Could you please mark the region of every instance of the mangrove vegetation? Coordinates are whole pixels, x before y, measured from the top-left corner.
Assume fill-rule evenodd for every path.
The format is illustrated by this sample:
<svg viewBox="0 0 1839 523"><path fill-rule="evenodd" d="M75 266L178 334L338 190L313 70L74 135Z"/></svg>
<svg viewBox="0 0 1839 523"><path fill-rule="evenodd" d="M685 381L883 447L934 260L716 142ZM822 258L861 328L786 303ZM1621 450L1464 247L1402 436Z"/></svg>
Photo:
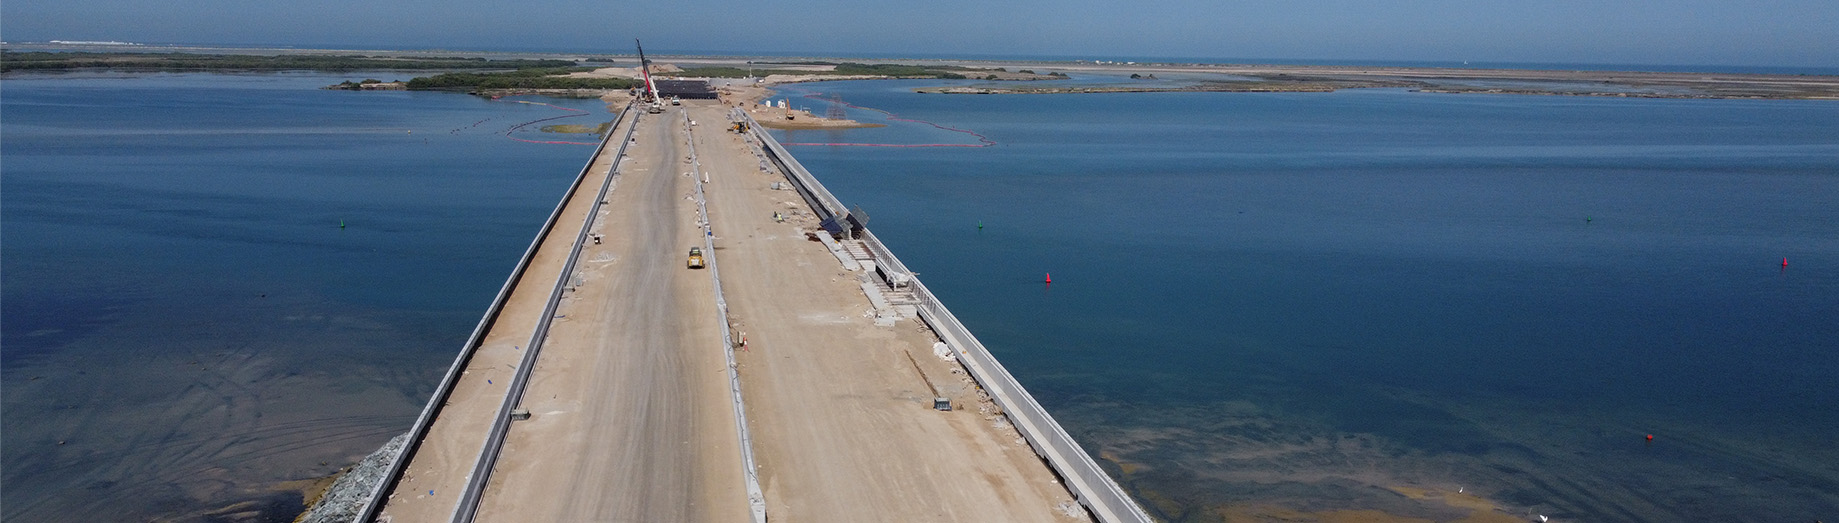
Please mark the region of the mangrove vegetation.
<svg viewBox="0 0 1839 523"><path fill-rule="evenodd" d="M483 58L433 57L385 57L354 55L237 55L215 54L99 52L22 52L0 51L0 71L63 71L89 69L101 69L143 71L269 71L307 70L318 71L393 70L480 70L572 67L574 61L546 59L491 60Z"/></svg>
<svg viewBox="0 0 1839 523"><path fill-rule="evenodd" d="M591 71L586 67L550 67L546 68L530 68L501 72L456 72L412 79L405 84L409 90L468 90L521 89L629 89L638 86L637 81L625 78L582 78L559 76L574 72Z"/></svg>

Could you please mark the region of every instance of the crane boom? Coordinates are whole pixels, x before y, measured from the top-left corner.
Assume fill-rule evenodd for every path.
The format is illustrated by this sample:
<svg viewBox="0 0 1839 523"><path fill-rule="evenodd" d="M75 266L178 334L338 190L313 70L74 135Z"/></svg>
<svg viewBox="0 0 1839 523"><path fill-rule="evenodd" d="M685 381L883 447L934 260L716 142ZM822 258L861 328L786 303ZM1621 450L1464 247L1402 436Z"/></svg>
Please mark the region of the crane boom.
<svg viewBox="0 0 1839 523"><path fill-rule="evenodd" d="M659 100L659 92L655 83L649 73L649 60L645 58L642 47L642 43L635 39L635 44L637 48L640 60L640 69L644 79L648 93L654 102Z"/></svg>

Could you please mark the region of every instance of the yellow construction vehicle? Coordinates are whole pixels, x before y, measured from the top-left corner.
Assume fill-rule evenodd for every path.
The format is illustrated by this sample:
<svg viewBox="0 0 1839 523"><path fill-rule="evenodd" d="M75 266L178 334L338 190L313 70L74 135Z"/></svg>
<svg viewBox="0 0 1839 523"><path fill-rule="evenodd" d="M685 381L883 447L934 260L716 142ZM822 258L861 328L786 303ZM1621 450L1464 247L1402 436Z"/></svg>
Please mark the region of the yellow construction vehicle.
<svg viewBox="0 0 1839 523"><path fill-rule="evenodd" d="M698 247L692 247L689 251L687 265L688 269L700 269L704 267L705 263L701 249Z"/></svg>

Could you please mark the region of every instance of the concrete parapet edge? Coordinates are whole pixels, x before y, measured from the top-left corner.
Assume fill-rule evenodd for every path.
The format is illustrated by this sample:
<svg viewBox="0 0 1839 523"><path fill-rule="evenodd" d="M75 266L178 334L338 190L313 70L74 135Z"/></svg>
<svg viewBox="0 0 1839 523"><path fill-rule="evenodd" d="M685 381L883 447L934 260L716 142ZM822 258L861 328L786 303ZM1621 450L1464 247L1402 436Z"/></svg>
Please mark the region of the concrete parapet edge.
<svg viewBox="0 0 1839 523"><path fill-rule="evenodd" d="M715 255L714 236L707 208L707 202L704 191L705 176L695 151L693 125L684 111L685 130L692 166L692 170L696 191L695 195L704 243L705 264L710 273L730 385L732 405L736 424L745 484L752 523L766 523L767 519L764 495L758 479L757 471L734 351L735 346L729 322L728 310L722 288L718 263Z"/></svg>
<svg viewBox="0 0 1839 523"><path fill-rule="evenodd" d="M919 304L920 315L956 353L971 375L990 395L1039 456L1060 476L1071 494L1102 523L1149 523L1154 521L1045 410L918 278L913 275L872 232L865 229L861 238L885 273L907 275ZM752 133L823 220L847 213L845 207L768 132L743 111L735 110L737 118L747 123Z"/></svg>
<svg viewBox="0 0 1839 523"><path fill-rule="evenodd" d="M600 219L599 213L614 180L620 173L620 166L627 148L642 116L635 114L631 121L598 191L588 209L545 305L500 407L493 420L493 425L482 447L472 473L468 475L466 488L456 506L452 520L456 523L469 523L473 521L499 454L508 435L513 412L520 403L542 349L546 342L563 294L579 260L580 253L595 222ZM612 135L614 126L589 162L589 170ZM632 106L628 105L628 110L621 113L622 120ZM568 204L565 198L563 208Z"/></svg>
<svg viewBox="0 0 1839 523"><path fill-rule="evenodd" d="M580 172L559 200L557 205L539 230L465 343L410 430L408 440L392 459L383 477L373 489L355 521L368 522L375 520L387 494L393 490L453 390L456 383L490 327L497 319L509 297L533 260L543 240L558 222L568 202L578 190L592 169L594 163L614 137L610 131L586 162ZM619 114L610 129L617 128L632 111L633 105L629 104ZM619 159L615 158L614 170Z"/></svg>

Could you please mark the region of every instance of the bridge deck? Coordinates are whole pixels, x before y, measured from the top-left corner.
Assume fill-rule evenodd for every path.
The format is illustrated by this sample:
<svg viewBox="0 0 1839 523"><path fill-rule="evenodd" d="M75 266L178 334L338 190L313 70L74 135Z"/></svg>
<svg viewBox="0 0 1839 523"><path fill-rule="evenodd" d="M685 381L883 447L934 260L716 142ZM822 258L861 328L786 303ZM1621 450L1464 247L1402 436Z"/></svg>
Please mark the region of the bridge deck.
<svg viewBox="0 0 1839 523"><path fill-rule="evenodd" d="M768 513L773 521L1085 521L1086 516L1016 432L1004 424L957 364L933 356L934 335L914 318L878 327L857 272L846 270L824 245L803 235L817 226L797 192L771 188L783 175L766 171L743 135L725 131L728 109L716 101L684 100L684 106L639 119L636 141L593 230L604 242L585 244L521 402L532 418L513 423L479 505L479 521L745 521L747 509L718 322L707 272L685 269L685 252L700 243L681 110L698 123L691 134L708 178L708 204L731 322L748 348L736 354ZM617 148L610 147L594 164L483 341L383 510L394 522L449 520L514 371L576 235ZM934 388L960 408L949 413L931 410ZM801 215L782 223L773 219L774 212Z"/></svg>
<svg viewBox="0 0 1839 523"><path fill-rule="evenodd" d="M447 399L394 486L386 491L390 497L381 501L382 515L393 521L449 521L507 392L511 379L543 311L556 278L567 261L573 241L610 169L617 147L608 147L602 156L594 159L571 197L564 203L555 227L545 234L520 281L516 284L458 379ZM614 132L621 136L633 120L627 117Z"/></svg>
<svg viewBox="0 0 1839 523"><path fill-rule="evenodd" d="M1044 522L1080 520L1054 508L1073 499L1012 428L998 427L961 369L932 355L936 337L916 319L901 319L892 327L876 325L857 273L847 271L822 243L808 240L799 230L817 230L817 223L807 216L776 223L772 213L808 209L796 191L770 189L786 179L776 171L766 174L740 134L720 132L715 126L725 124L727 109L717 104L684 102L699 125L697 148L711 179L708 196L731 317L748 339L748 349L737 357L769 514L774 521L979 521ZM948 412L932 411L933 395L927 381L964 409Z"/></svg>
<svg viewBox="0 0 1839 523"><path fill-rule="evenodd" d="M592 233L603 235L603 243L584 245L571 286L576 290L566 292L521 404L533 417L514 423L479 507L479 521L743 521L747 519L738 448L710 279L706 272L686 268L687 249L702 245L694 201L685 200L694 190L682 142L683 118L673 113L641 118L633 146Z"/></svg>

